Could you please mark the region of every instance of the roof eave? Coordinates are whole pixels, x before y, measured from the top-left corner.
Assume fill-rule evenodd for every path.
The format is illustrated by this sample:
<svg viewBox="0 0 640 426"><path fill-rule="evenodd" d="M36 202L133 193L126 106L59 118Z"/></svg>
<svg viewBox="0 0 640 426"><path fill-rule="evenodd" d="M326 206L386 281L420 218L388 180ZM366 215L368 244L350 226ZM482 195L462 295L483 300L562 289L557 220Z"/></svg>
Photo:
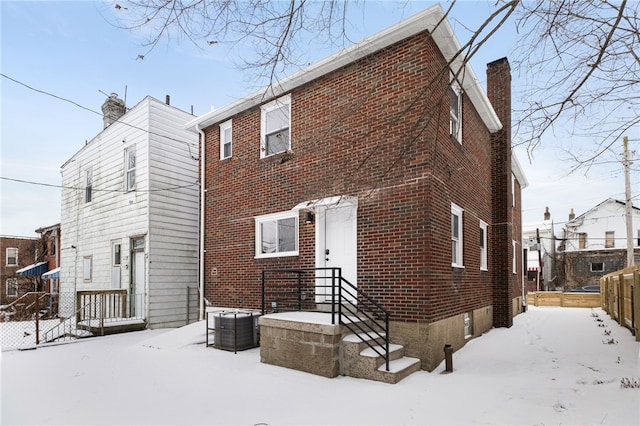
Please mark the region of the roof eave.
<svg viewBox="0 0 640 426"><path fill-rule="evenodd" d="M311 65L265 88L259 90L227 106L204 114L186 123L184 128L194 132L226 120L237 114L283 94L389 46L423 31L429 31L446 60L452 63L452 71L457 74L463 65L465 70L459 74L464 77L462 85L488 129L492 133L501 129L502 125L488 99L475 73L469 64L463 60L463 55L453 58L462 48L440 5L436 4L412 16L330 56Z"/></svg>

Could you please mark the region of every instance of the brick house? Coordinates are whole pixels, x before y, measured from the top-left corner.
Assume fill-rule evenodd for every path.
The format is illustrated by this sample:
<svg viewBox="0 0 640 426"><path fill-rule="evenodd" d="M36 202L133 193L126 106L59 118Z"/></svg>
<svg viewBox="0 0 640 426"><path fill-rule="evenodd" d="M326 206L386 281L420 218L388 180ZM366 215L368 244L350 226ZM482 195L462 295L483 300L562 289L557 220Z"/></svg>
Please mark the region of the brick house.
<svg viewBox="0 0 640 426"><path fill-rule="evenodd" d="M390 339L404 346L408 355L421 359L422 369L433 370L443 358L442 349L446 342L456 349L493 327L509 327L522 308L521 189L528 184L511 150L510 68L506 57L487 65L488 95L483 92L474 71L456 55L461 48L439 4L416 15L229 106L204 114L186 125L190 130L199 132L203 141L201 158L204 253L202 267L205 299L213 306L254 309L261 308L261 273L264 269L340 267L344 276L391 312Z"/></svg>
<svg viewBox="0 0 640 426"><path fill-rule="evenodd" d="M32 237L0 236L0 251L2 254L0 269L0 281L2 284L2 290L0 293L0 305L7 305L16 300L24 294L30 291L35 291L34 285L34 281L27 276L19 275L18 271L36 263L40 242L39 238Z"/></svg>

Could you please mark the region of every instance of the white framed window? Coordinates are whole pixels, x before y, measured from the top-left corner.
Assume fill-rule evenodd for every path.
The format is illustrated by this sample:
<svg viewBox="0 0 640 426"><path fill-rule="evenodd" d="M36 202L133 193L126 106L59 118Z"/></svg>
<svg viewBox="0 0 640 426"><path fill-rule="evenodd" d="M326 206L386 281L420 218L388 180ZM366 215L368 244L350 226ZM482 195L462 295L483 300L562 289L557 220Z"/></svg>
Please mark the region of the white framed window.
<svg viewBox="0 0 640 426"><path fill-rule="evenodd" d="M592 262L590 265L590 271L593 272L603 272L604 270L604 263L602 262Z"/></svg>
<svg viewBox="0 0 640 426"><path fill-rule="evenodd" d="M479 240L480 248L480 270L484 271L488 270L487 261L487 243L488 239L487 235L488 225L484 221L480 221L480 236Z"/></svg>
<svg viewBox="0 0 640 426"><path fill-rule="evenodd" d="M93 176L92 169L88 169L85 173L85 203L88 203L92 201L92 190Z"/></svg>
<svg viewBox="0 0 640 426"><path fill-rule="evenodd" d="M84 256L83 259L83 281L88 282L90 282L92 278L92 256Z"/></svg>
<svg viewBox="0 0 640 426"><path fill-rule="evenodd" d="M450 135L455 138L458 142L462 143L462 91L460 85L454 80L452 75L450 85L448 89L450 112Z"/></svg>
<svg viewBox="0 0 640 426"><path fill-rule="evenodd" d="M473 329L472 312L468 312L464 313L464 335L465 339L472 337L473 333Z"/></svg>
<svg viewBox="0 0 640 426"><path fill-rule="evenodd" d="M112 266L117 267L121 265L121 257L122 259L121 252L121 243L113 243L112 246Z"/></svg>
<svg viewBox="0 0 640 426"><path fill-rule="evenodd" d="M232 119L220 124L220 160L232 157Z"/></svg>
<svg viewBox="0 0 640 426"><path fill-rule="evenodd" d="M290 122L291 100L290 95L286 95L260 107L261 109L261 158L290 150Z"/></svg>
<svg viewBox="0 0 640 426"><path fill-rule="evenodd" d="M516 274L517 272L517 244L515 240L513 240L512 243L512 270L513 274Z"/></svg>
<svg viewBox="0 0 640 426"><path fill-rule="evenodd" d="M256 258L290 256L294 256L298 255L298 211L288 211L286 212L278 213L261 216L255 218L255 224Z"/></svg>
<svg viewBox="0 0 640 426"><path fill-rule="evenodd" d="M17 296L18 292L18 287L17 278L8 278L6 281L6 295L9 296Z"/></svg>
<svg viewBox="0 0 640 426"><path fill-rule="evenodd" d="M452 252L452 267L463 267L463 209L452 202L451 207L451 230Z"/></svg>
<svg viewBox="0 0 640 426"><path fill-rule="evenodd" d="M15 248L10 247L6 248L6 263L5 261L6 266L18 266L18 248Z"/></svg>
<svg viewBox="0 0 640 426"><path fill-rule="evenodd" d="M605 234L605 248L614 248L615 246L615 232L613 231L606 231Z"/></svg>
<svg viewBox="0 0 640 426"><path fill-rule="evenodd" d="M125 174L124 178L125 184L125 191L131 191L135 189L136 180L136 176L135 172L136 168L136 153L134 147L130 147L125 150L125 168L124 166Z"/></svg>
<svg viewBox="0 0 640 426"><path fill-rule="evenodd" d="M511 188L512 202L512 206L515 206L516 196L516 178L514 174L512 174L511 179Z"/></svg>

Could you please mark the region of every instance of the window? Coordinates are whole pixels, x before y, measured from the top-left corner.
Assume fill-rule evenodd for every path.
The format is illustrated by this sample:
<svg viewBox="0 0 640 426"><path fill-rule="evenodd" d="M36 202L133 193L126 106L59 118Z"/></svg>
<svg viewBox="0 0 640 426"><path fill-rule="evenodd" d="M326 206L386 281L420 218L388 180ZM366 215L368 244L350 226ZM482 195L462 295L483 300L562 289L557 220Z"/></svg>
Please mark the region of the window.
<svg viewBox="0 0 640 426"><path fill-rule="evenodd" d="M586 249L587 247L587 233L581 233L579 234L578 235L578 243L579 249Z"/></svg>
<svg viewBox="0 0 640 426"><path fill-rule="evenodd" d="M512 206L515 206L516 196L516 178L514 174L512 174L511 177L511 190L512 202Z"/></svg>
<svg viewBox="0 0 640 426"><path fill-rule="evenodd" d="M57 242L56 238L52 238L49 242L49 256L55 256L57 251Z"/></svg>
<svg viewBox="0 0 640 426"><path fill-rule="evenodd" d="M517 272L517 245L515 240L513 241L512 242L512 270L513 274L516 274Z"/></svg>
<svg viewBox="0 0 640 426"><path fill-rule="evenodd" d="M92 198L92 183L93 181L92 170L90 169L86 171L85 176L86 177L85 184L85 203L87 203L91 202Z"/></svg>
<svg viewBox="0 0 640 426"><path fill-rule="evenodd" d="M451 206L451 229L452 251L452 266L457 267L463 267L463 220L462 216L463 212L462 208L452 203Z"/></svg>
<svg viewBox="0 0 640 426"><path fill-rule="evenodd" d="M298 255L298 216L297 211L293 211L261 216L255 218L256 248L256 257L268 257L291 256Z"/></svg>
<svg viewBox="0 0 640 426"><path fill-rule="evenodd" d="M590 266L591 273L592 272L603 272L604 270L604 266L603 262L592 262Z"/></svg>
<svg viewBox="0 0 640 426"><path fill-rule="evenodd" d="M462 143L462 98L460 86L456 82L452 82L448 89L450 104L450 135L454 137L458 142Z"/></svg>
<svg viewBox="0 0 640 426"><path fill-rule="evenodd" d="M486 223L480 220L480 238L479 242L480 244L480 269L487 271L487 231L488 227Z"/></svg>
<svg viewBox="0 0 640 426"><path fill-rule="evenodd" d="M136 179L135 173L136 163L136 156L134 148L129 148L125 150L125 191L131 191L135 189Z"/></svg>
<svg viewBox="0 0 640 426"><path fill-rule="evenodd" d="M83 279L86 283L87 282L91 281L92 277L92 256L85 256L83 259Z"/></svg>
<svg viewBox="0 0 640 426"><path fill-rule="evenodd" d="M17 296L18 292L18 287L17 278L8 278L6 281L6 295L9 296Z"/></svg>
<svg viewBox="0 0 640 426"><path fill-rule="evenodd" d="M636 246L639 247L640 247L640 229L638 229L637 232L638 235L637 240Z"/></svg>
<svg viewBox="0 0 640 426"><path fill-rule="evenodd" d="M289 150L290 146L290 95L286 95L261 107L261 158Z"/></svg>
<svg viewBox="0 0 640 426"><path fill-rule="evenodd" d="M615 246L615 240L614 235L615 235L614 231L606 231L605 236L605 248L614 248Z"/></svg>
<svg viewBox="0 0 640 426"><path fill-rule="evenodd" d="M472 337L473 333L473 329L472 314L471 312L466 312L468 313L464 313L464 333L465 339Z"/></svg>
<svg viewBox="0 0 640 426"><path fill-rule="evenodd" d="M18 248L7 248L6 251L6 266L17 266L18 264Z"/></svg>
<svg viewBox="0 0 640 426"><path fill-rule="evenodd" d="M232 119L220 124L220 160L232 157Z"/></svg>
<svg viewBox="0 0 640 426"><path fill-rule="evenodd" d="M121 264L121 244L119 243L114 243L113 246L113 266L120 266Z"/></svg>

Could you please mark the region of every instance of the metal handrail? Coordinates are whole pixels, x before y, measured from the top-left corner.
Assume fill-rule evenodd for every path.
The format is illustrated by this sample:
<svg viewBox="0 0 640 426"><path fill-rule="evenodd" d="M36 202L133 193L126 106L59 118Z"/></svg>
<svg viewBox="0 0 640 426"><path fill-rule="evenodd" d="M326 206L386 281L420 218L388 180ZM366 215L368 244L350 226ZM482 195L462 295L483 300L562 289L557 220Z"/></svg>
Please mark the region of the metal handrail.
<svg viewBox="0 0 640 426"><path fill-rule="evenodd" d="M262 297L262 314L267 314L267 302L266 297L267 281L277 279L285 284L278 285L284 290L276 294L285 295L291 294L290 286L285 283L292 281L296 281L296 310L301 312L303 301L303 279L307 273L313 272L314 287L319 287L315 281L319 279L330 280L331 298L331 323L335 324L336 312L339 324L343 325L352 332L364 343L385 360L386 371L390 370L390 362L389 349L390 345L389 330L389 322L390 314L382 305L343 277L341 268L324 267L324 268L266 269L262 271L261 279ZM380 345L373 345L371 341L378 342L384 340L384 352L380 350ZM350 307L351 301L356 301L357 309ZM315 274L320 271L324 271L325 275L320 277ZM330 276L326 277L326 272L330 272ZM321 287L329 288L329 284ZM279 276L273 277L273 273ZM366 340L363 336L368 336Z"/></svg>

